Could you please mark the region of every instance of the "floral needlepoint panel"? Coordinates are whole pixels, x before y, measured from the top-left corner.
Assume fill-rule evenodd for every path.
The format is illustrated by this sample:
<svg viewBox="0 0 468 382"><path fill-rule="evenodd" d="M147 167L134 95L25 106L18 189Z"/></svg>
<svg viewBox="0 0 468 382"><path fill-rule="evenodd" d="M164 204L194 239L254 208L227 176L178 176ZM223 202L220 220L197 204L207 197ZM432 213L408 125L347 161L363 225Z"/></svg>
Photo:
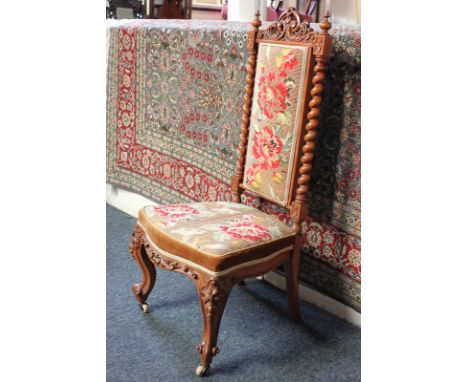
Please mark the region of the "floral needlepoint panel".
<svg viewBox="0 0 468 382"><path fill-rule="evenodd" d="M260 211L253 207L237 203L221 202L205 202L203 203L191 203L167 205L149 206L144 207L143 212L152 224L155 227L176 240L184 243L202 252L214 255L223 255L289 236L293 234L289 226L275 217Z"/></svg>
<svg viewBox="0 0 468 382"><path fill-rule="evenodd" d="M260 43L259 48L255 84L250 125L246 164L243 182L246 188L283 205L288 205L290 187L293 169L295 149L298 138L299 125L303 110L301 102L305 89L305 78L308 54L308 48L303 47Z"/></svg>

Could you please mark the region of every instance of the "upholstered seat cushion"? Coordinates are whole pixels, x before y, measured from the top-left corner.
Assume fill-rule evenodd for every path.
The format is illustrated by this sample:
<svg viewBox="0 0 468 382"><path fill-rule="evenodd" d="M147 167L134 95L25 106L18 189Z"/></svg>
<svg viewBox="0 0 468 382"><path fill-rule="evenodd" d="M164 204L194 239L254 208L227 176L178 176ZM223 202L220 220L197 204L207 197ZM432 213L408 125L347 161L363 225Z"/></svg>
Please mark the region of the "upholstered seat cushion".
<svg viewBox="0 0 468 382"><path fill-rule="evenodd" d="M276 218L260 211L252 207L237 203L223 202L204 202L200 203L164 205L152 205L144 207L139 211L138 221L153 245L165 255L184 259L200 266L213 273L225 273L233 267L238 268L245 263L258 263L290 250L294 241L295 236L290 227Z"/></svg>

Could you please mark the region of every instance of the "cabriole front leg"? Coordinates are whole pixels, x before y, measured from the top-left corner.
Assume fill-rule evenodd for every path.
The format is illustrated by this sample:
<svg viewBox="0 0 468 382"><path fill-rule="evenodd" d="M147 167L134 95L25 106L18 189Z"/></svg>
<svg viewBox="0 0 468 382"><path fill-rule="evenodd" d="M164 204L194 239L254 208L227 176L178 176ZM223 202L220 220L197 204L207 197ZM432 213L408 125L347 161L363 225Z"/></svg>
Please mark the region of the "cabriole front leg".
<svg viewBox="0 0 468 382"><path fill-rule="evenodd" d="M133 232L129 249L132 256L140 267L142 274L142 279L141 283L137 283L132 286L132 290L140 304L140 307L144 313L149 312L149 307L146 301L155 284L156 278L156 270L154 265L149 258L143 244L144 231L137 225L136 225Z"/></svg>
<svg viewBox="0 0 468 382"><path fill-rule="evenodd" d="M202 275L197 281L197 286L201 308L203 313L204 321L204 331L201 344L197 346L197 350L201 353L201 364L197 368L195 373L199 376L203 376L210 365L214 356L219 352L217 342L220 325L227 299L234 283L229 277L223 278L219 278Z"/></svg>

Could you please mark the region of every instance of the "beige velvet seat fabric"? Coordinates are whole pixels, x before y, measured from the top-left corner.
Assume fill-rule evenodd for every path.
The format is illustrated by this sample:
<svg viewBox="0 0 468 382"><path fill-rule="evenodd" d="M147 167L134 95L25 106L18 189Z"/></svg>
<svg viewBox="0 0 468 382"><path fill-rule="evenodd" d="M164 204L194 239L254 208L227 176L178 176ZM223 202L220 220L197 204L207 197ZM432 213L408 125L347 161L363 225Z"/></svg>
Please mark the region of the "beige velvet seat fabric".
<svg viewBox="0 0 468 382"><path fill-rule="evenodd" d="M292 248L294 235L290 227L276 218L252 207L237 203L223 202L206 202L200 203L165 205L155 205L143 207L139 213L139 223L155 246L169 255L176 256L193 262L212 272L224 272L243 263L252 261L259 262L276 254L280 254Z"/></svg>

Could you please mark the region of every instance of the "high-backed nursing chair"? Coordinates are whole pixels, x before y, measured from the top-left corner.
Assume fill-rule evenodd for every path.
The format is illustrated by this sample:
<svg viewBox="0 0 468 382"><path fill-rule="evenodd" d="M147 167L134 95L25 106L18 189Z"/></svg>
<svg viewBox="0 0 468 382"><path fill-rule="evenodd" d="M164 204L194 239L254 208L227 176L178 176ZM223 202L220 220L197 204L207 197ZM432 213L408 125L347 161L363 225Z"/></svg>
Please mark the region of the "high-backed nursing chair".
<svg viewBox="0 0 468 382"><path fill-rule="evenodd" d="M142 280L140 284L135 284L132 289L144 312L148 311L147 299L156 281L156 267L184 274L195 282L204 319L204 330L201 344L196 347L201 354L201 364L196 370L197 375L202 376L218 352L217 340L220 323L227 299L233 286L247 278L253 278L267 273L284 263L287 279L287 291L291 316L299 321L298 281L301 246L301 223L307 212L308 206L307 196L323 91L327 60L331 53L332 40L327 31L332 27L326 15L319 32L313 31L307 22L303 22L294 8L289 8L276 22L261 30L258 12L248 39L249 56L237 164L231 183L233 202L206 202L183 204L145 206L140 210L130 245L130 252L141 268ZM289 209L292 226L253 207L240 203L243 190Z"/></svg>

